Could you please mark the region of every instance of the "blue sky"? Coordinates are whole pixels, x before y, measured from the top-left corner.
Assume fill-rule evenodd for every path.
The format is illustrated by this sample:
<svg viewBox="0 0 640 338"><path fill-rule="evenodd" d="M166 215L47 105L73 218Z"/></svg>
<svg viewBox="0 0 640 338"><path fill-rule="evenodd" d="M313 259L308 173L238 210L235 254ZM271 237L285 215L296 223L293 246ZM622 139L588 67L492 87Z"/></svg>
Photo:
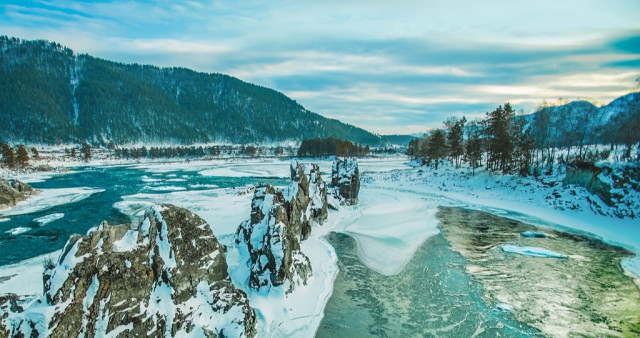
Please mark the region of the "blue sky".
<svg viewBox="0 0 640 338"><path fill-rule="evenodd" d="M200 71L230 74L243 80L276 89L295 99L309 110L383 134L422 132L439 125L448 116L465 116L472 119L508 101L521 111L530 112L544 100L588 98L602 104L637 89L640 72L640 4L639 0L619 1L546 1L455 1L344 1L281 1L60 1L3 0L0 6L0 34L27 39L45 39L58 42L78 52L122 62L185 67Z"/></svg>

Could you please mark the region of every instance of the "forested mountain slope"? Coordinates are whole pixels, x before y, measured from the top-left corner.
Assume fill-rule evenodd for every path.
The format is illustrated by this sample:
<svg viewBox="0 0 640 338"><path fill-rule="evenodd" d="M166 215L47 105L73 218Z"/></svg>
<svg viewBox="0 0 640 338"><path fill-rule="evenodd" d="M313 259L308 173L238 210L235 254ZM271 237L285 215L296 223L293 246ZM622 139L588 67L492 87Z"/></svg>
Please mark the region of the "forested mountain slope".
<svg viewBox="0 0 640 338"><path fill-rule="evenodd" d="M147 142L156 143L232 142L237 143L266 142L322 137L335 137L373 146L382 144L381 138L362 129L310 112L295 101L274 90L248 83L227 75L201 73L182 68L160 68L152 66L111 62L86 55L74 54L72 50L53 42L43 41L27 41L1 36L0 41L0 118L3 126L0 130L0 140L15 142L52 144L85 141L104 144L110 141L117 143Z"/></svg>

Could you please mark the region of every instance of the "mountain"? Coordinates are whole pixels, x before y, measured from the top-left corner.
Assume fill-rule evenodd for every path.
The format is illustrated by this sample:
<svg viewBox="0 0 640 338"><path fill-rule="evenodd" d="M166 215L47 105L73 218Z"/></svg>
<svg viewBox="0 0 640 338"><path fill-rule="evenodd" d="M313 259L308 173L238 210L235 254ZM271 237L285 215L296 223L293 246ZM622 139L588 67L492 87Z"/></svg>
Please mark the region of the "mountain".
<svg viewBox="0 0 640 338"><path fill-rule="evenodd" d="M72 50L54 42L40 40L28 41L0 36L0 117L5 127L0 129L0 139L5 141L52 144L85 141L104 144L111 141L117 144L135 142L165 143L226 142L243 143L294 140L321 137L333 137L374 146L382 144L382 138L357 127L313 113L283 94L271 89L248 83L227 75L202 73L183 68L161 68L145 65L117 63L82 54L75 54Z"/></svg>
<svg viewBox="0 0 640 338"><path fill-rule="evenodd" d="M618 142L623 143L628 142L625 138L625 130L636 126L640 120L640 91L619 97L603 107L598 107L587 101L573 101L563 105L546 107L531 114L517 117L525 120L525 128L531 127L535 128L536 120L540 121L549 127L549 135L555 139L556 144L561 146L576 145L575 137L582 137L586 143L593 143L597 142L606 143Z"/></svg>
<svg viewBox="0 0 640 338"><path fill-rule="evenodd" d="M407 146L409 143L411 141L418 138L417 136L409 135L399 135L393 134L395 135L382 135L382 138L389 143L393 145L402 146Z"/></svg>

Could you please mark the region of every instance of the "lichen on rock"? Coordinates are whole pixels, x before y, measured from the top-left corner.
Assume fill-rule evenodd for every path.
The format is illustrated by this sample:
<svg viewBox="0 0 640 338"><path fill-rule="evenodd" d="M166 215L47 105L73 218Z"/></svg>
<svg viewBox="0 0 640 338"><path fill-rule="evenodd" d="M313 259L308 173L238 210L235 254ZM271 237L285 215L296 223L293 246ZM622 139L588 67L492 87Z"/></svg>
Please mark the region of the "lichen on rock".
<svg viewBox="0 0 640 338"><path fill-rule="evenodd" d="M360 182L358 164L355 158L346 158L344 159L338 159L333 163L332 170L332 174L331 187L334 193L333 194L340 202L340 204L353 205L358 204L358 197L360 186Z"/></svg>
<svg viewBox="0 0 640 338"><path fill-rule="evenodd" d="M11 180L11 181L0 178L0 210L13 207L18 202L22 201L26 199L30 196L37 193L38 191L34 189L29 185L20 181L16 180Z"/></svg>
<svg viewBox="0 0 640 338"><path fill-rule="evenodd" d="M326 220L328 213L327 205L326 186L321 177L319 167L314 164L305 167L296 162L291 163L291 185L281 190L269 185L257 187L252 202L251 218L241 224L236 233L236 242L240 250L246 256L249 273L249 287L258 290L264 287L278 286L287 283L289 293L298 285L305 284L312 274L311 263L300 247L300 242L309 237L314 222L321 224Z"/></svg>
<svg viewBox="0 0 640 338"><path fill-rule="evenodd" d="M85 236L75 235L70 238L56 264L46 270L43 277L44 293L42 298L24 309L15 308L10 298L0 299L0 317L4 317L0 330L7 335L67 337L72 336L96 337L108 335L117 336L133 336L170 337L178 335L195 336L255 336L256 318L245 293L234 287L228 274L223 245L219 243L206 222L188 210L169 205L154 206L147 211L143 220L136 227L126 224L114 226L103 223Z"/></svg>

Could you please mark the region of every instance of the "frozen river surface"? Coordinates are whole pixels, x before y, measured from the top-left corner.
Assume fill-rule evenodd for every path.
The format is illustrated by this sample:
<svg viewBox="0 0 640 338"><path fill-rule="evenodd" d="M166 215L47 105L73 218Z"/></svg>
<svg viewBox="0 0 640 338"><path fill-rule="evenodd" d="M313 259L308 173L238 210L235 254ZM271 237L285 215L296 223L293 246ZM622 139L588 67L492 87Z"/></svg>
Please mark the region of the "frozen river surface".
<svg viewBox="0 0 640 338"><path fill-rule="evenodd" d="M312 237L302 245L313 263L314 277L308 286L291 295L275 292L269 295L249 293L251 303L258 313L260 336L305 336L336 337L374 336L473 336L640 335L640 292L632 279L624 274L619 262L633 253L584 236L535 227L526 223L528 216L509 214L509 219L469 209L470 205L441 195L417 190L394 188L394 182L371 180L362 185L359 205L331 212L328 222L313 229ZM41 291L40 278L44 256L61 249L72 233L84 233L104 220L112 224L133 222L148 207L157 203L171 203L192 210L205 219L221 242L229 248L227 256L231 276L239 266L232 236L240 222L249 216L252 194L244 186L265 183L282 186L288 183L289 161L222 162L218 161L79 168L77 172L34 181L33 186L43 190L41 196L0 214L0 293L21 291L24 297ZM403 160L365 160L360 163L361 171L388 171L407 168ZM319 163L325 174L330 174L330 161Z"/></svg>

